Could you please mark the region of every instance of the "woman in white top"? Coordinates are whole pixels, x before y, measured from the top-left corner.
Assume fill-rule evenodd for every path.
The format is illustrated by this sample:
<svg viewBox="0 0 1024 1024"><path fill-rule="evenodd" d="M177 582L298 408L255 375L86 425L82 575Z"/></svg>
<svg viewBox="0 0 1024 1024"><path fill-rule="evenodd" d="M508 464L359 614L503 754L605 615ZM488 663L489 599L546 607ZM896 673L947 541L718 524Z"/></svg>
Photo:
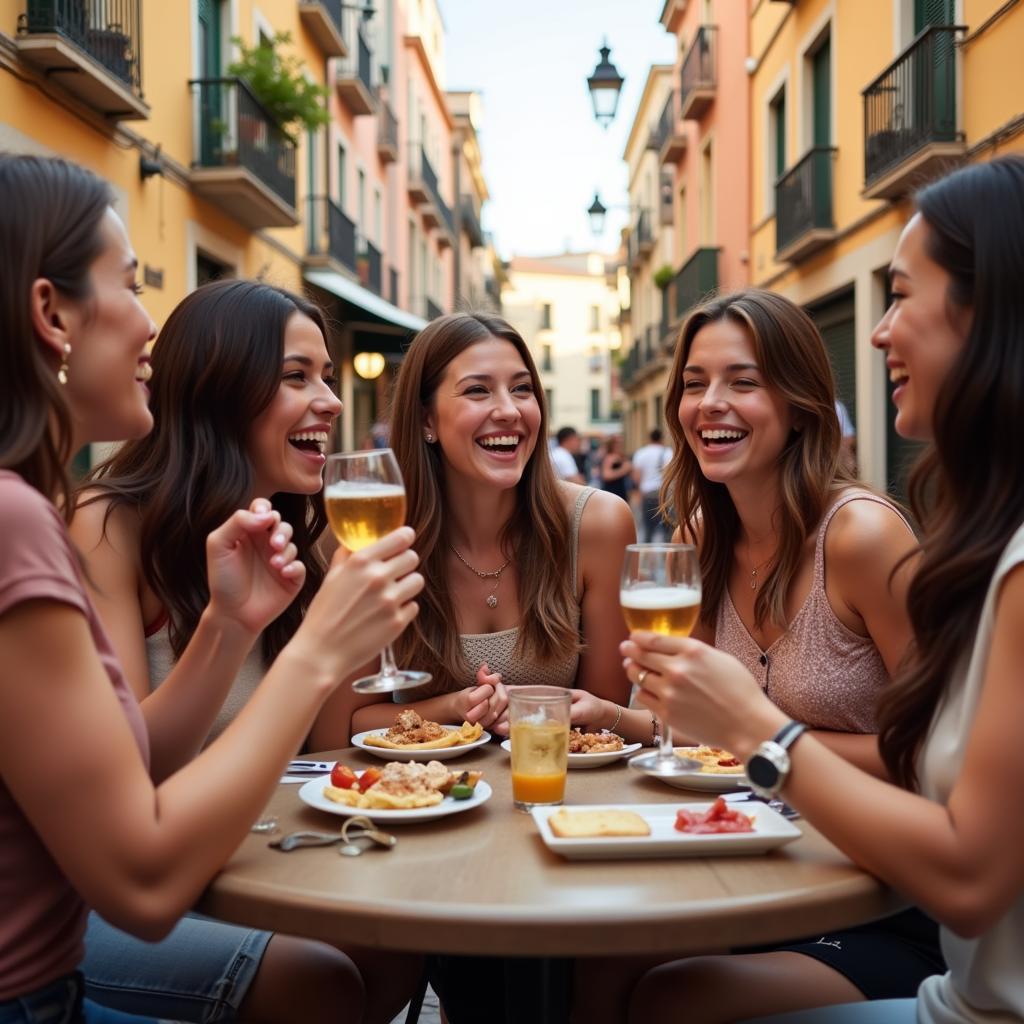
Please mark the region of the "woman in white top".
<svg viewBox="0 0 1024 1024"><path fill-rule="evenodd" d="M798 734L786 752L764 745L789 723L736 660L698 642L637 633L622 647L630 677L641 684L643 703L700 738L729 748L850 857L939 920L949 972L925 980L916 1001L807 1011L794 1020L917 1020L937 1024L1024 1019L1024 765L1024 685L1024 463L1019 454L1019 414L1024 397L1024 158L1013 156L959 171L920 193L917 212L903 232L890 268L894 301L872 337L889 366L899 434L933 442L912 478L911 499L924 531L921 560L907 599L916 638L911 659L881 698L880 749L891 774L903 788L872 778L807 734ZM686 994L668 992L654 974L639 985L631 1008L632 1020L661 1019Z"/></svg>

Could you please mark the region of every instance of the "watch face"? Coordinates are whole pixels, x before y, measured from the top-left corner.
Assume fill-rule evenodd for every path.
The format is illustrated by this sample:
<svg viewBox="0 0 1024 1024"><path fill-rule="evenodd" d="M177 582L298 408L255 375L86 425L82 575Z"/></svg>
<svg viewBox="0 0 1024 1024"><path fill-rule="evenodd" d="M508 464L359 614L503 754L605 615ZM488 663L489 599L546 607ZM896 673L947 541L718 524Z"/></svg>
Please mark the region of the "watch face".
<svg viewBox="0 0 1024 1024"><path fill-rule="evenodd" d="M777 783L779 776L778 768L763 756L755 755L747 762L746 771L750 783L769 789Z"/></svg>

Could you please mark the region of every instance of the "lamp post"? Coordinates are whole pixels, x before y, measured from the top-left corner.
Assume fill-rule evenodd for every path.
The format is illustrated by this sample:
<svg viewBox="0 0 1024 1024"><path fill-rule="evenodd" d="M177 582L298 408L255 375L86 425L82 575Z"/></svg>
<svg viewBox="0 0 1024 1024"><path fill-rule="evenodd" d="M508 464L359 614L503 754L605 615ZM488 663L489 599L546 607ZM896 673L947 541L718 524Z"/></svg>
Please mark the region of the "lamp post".
<svg viewBox="0 0 1024 1024"><path fill-rule="evenodd" d="M373 351L364 351L356 354L353 359L353 366L357 375L366 380L373 380L380 376L386 366L386 359L382 353Z"/></svg>
<svg viewBox="0 0 1024 1024"><path fill-rule="evenodd" d="M606 130L615 116L620 93L624 80L610 60L610 49L605 41L599 50L601 57L593 73L587 80L596 120Z"/></svg>

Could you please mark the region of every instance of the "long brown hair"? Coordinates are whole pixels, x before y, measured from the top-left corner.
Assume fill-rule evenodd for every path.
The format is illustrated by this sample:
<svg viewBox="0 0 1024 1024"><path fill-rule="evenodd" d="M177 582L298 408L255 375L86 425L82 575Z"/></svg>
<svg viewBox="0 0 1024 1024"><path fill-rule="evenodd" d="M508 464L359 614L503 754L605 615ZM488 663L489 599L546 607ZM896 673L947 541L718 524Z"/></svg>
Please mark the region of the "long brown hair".
<svg viewBox="0 0 1024 1024"><path fill-rule="evenodd" d="M579 647L570 570L570 523L546 449L547 417L540 378L526 342L507 321L489 314L459 313L435 319L417 335L405 355L396 384L392 406L391 443L403 475L409 503L408 520L417 533L416 545L428 586L418 599L422 611L396 644L399 662L428 670L435 676L434 691L444 692L455 680L473 675L462 654L448 582L447 560L449 541L443 459L437 446L424 441L424 415L431 408L449 363L472 345L494 338L513 344L527 369L541 410L541 422L534 450L517 485L515 511L500 535L501 548L516 558L520 620L516 655L546 662Z"/></svg>
<svg viewBox="0 0 1024 1024"><path fill-rule="evenodd" d="M322 311L302 297L264 283L242 280L227 280L205 285L187 296L171 313L153 348L150 406L155 426L148 436L124 444L114 456L96 468L82 489L89 491L82 504L107 499L110 511L119 504L136 510L141 522L141 560L148 582L168 613L170 641L176 657L182 654L208 601L205 547L207 535L250 500L255 474L247 444L252 423L271 402L280 386L286 322L296 311L310 318L327 338ZM314 545L326 524L322 495L278 494L272 496L272 504L293 527L298 557L307 565L306 579L298 598L263 632L263 658L269 663L294 633L323 578L325 566Z"/></svg>
<svg viewBox="0 0 1024 1024"><path fill-rule="evenodd" d="M109 186L94 174L72 163L57 159L0 154L0 331L0 381L4 382L0 407L0 467L9 469L62 507L66 519L71 517L70 484L65 467L71 455L72 429L69 407L57 378L57 357L44 349L35 336L30 315L30 290L35 279L47 278L60 293L77 300L87 300L91 293L90 268L102 251L101 222L113 198Z"/></svg>
<svg viewBox="0 0 1024 1024"><path fill-rule="evenodd" d="M879 739L882 756L893 777L911 789L917 786L916 761L940 699L970 650L995 567L1010 538L1024 521L1024 468L1017 432L1024 392L1024 157L1012 156L960 170L930 186L916 197L925 226L927 254L951 276L946 299L950 311L971 309L973 318L966 340L938 392L933 415L933 443L916 465L910 484L911 505L924 528L923 555L908 591L908 607L915 638L913 657L906 670L881 694Z"/></svg>
<svg viewBox="0 0 1024 1024"><path fill-rule="evenodd" d="M707 324L725 320L742 327L750 337L764 378L793 408L795 424L779 457L779 504L774 522L779 538L775 560L755 598L755 623L760 627L765 621L785 625L786 596L798 569L805 541L819 526L835 489L855 479L841 466L841 431L836 411L832 370L821 336L810 317L791 301L769 291L747 289L709 301L695 310L683 325L670 375L667 397L668 425L675 445L661 493L666 511L674 509L681 527L692 537L701 536L702 622L713 628L718 607L725 594L739 532L739 517L725 485L707 480L687 442L677 414L684 390L683 374L695 336Z"/></svg>

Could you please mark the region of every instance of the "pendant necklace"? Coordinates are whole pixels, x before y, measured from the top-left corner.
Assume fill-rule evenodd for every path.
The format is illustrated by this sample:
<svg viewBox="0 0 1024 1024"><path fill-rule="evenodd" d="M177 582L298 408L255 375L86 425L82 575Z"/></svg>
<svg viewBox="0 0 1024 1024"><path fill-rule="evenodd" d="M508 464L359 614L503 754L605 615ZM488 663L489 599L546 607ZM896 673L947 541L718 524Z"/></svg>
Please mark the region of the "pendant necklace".
<svg viewBox="0 0 1024 1024"><path fill-rule="evenodd" d="M764 561L753 567L750 574L750 588L752 591L756 591L758 583L757 573L774 559L775 555L774 554Z"/></svg>
<svg viewBox="0 0 1024 1024"><path fill-rule="evenodd" d="M452 550L460 561L477 576L481 579L494 579L494 585L490 593L486 598L485 603L491 609L497 608L498 603L496 592L499 585L501 575L511 562L511 557L499 568L493 571L482 571L471 565L453 545L449 544Z"/></svg>

